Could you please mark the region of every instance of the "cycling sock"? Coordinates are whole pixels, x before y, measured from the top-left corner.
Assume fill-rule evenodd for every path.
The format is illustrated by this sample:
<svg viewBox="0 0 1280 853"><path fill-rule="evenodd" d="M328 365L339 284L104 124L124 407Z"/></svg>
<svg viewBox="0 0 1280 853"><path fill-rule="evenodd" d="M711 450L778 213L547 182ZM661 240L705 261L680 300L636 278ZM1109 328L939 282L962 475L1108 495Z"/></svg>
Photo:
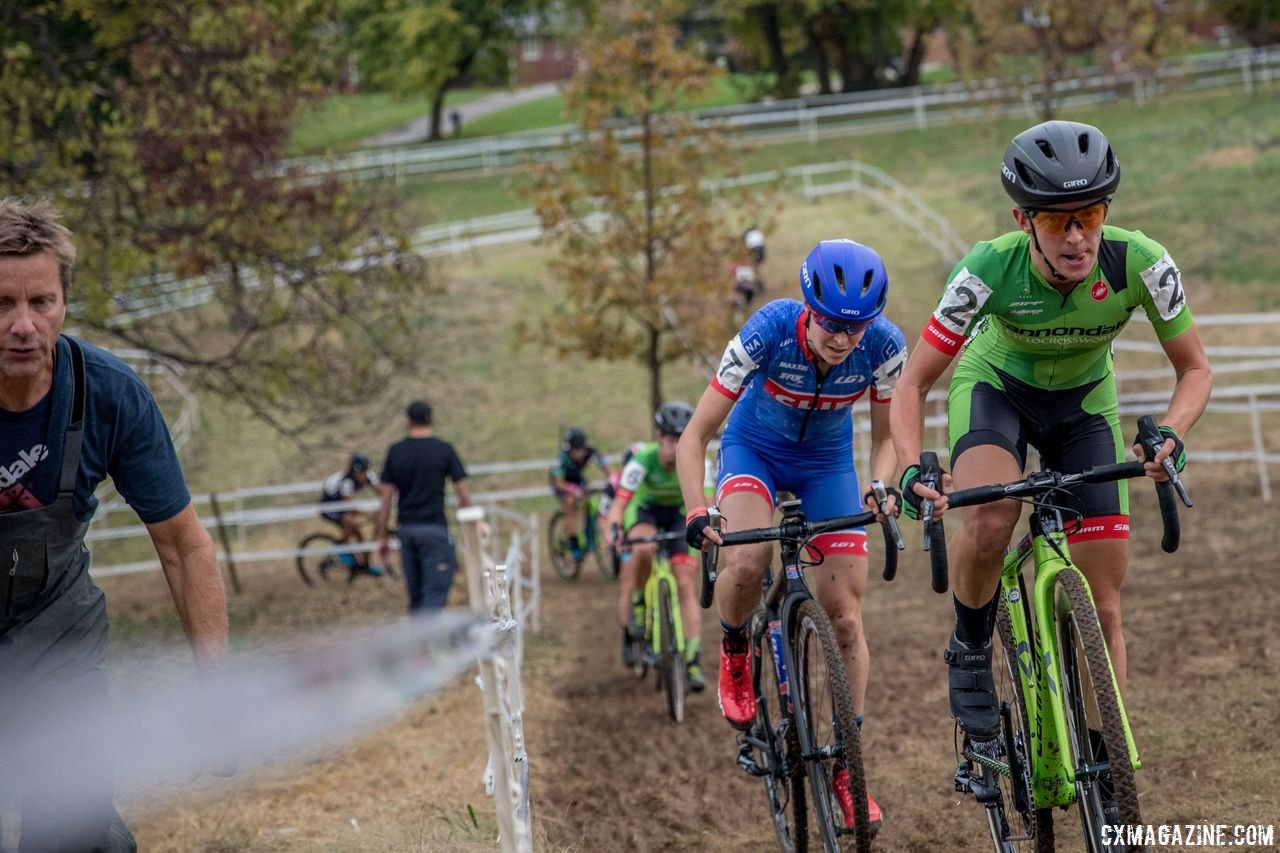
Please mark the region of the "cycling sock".
<svg viewBox="0 0 1280 853"><path fill-rule="evenodd" d="M721 626L724 633L723 643L727 652L735 654L745 653L749 648L748 629L749 622L736 626L730 626L721 619Z"/></svg>
<svg viewBox="0 0 1280 853"><path fill-rule="evenodd" d="M963 604L953 594L953 603L956 616L956 627L955 631L957 639L972 648L985 647L991 639L994 627L994 619L997 608L997 601L995 596L986 604L978 608L971 608Z"/></svg>
<svg viewBox="0 0 1280 853"><path fill-rule="evenodd" d="M700 638L695 637L686 640L686 659L689 661L695 661L700 651Z"/></svg>
<svg viewBox="0 0 1280 853"><path fill-rule="evenodd" d="M855 716L855 722L859 731L861 731L863 725L864 719L864 714L859 714Z"/></svg>

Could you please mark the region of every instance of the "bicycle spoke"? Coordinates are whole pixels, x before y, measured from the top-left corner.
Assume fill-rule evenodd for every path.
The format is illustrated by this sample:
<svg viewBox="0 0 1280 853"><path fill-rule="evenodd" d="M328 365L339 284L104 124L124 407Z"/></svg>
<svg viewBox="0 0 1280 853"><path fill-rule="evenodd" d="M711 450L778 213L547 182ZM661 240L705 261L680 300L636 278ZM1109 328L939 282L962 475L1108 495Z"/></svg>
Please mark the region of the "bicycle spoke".
<svg viewBox="0 0 1280 853"><path fill-rule="evenodd" d="M770 809L771 819L780 848L785 853L804 853L808 848L806 796L797 729L792 718L786 712L786 696L780 688L766 624L762 617L758 617L753 630L753 684L758 685L757 716L752 732L764 746L759 749L759 765L767 771L762 776Z"/></svg>

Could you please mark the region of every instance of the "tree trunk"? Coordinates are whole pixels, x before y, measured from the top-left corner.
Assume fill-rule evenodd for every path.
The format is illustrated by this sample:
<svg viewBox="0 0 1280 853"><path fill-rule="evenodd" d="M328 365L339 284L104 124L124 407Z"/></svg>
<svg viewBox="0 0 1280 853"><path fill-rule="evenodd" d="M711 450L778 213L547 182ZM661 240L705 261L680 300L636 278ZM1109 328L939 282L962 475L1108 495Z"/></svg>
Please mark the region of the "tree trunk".
<svg viewBox="0 0 1280 853"><path fill-rule="evenodd" d="M799 82L798 75L791 67L783 45L777 5L773 3L765 3L757 7L761 32L768 49L771 65L777 77L776 94L782 98L793 98L799 94Z"/></svg>
<svg viewBox="0 0 1280 853"><path fill-rule="evenodd" d="M824 38L814 19L810 18L805 22L805 30L816 73L819 81L819 95L831 95L834 91L832 85L830 60Z"/></svg>
<svg viewBox="0 0 1280 853"><path fill-rule="evenodd" d="M662 363L660 357L661 331L652 327L649 331L648 350L646 354L646 363L649 374L650 412L656 412L662 403Z"/></svg>
<svg viewBox="0 0 1280 853"><path fill-rule="evenodd" d="M430 124L426 141L430 142L439 141L442 137L442 124L443 106L448 85L441 87L431 95L431 113Z"/></svg>
<svg viewBox="0 0 1280 853"><path fill-rule="evenodd" d="M904 66L902 75L897 82L897 86L908 87L919 85L923 61L926 52L928 36L933 32L933 26L920 26L914 31Z"/></svg>

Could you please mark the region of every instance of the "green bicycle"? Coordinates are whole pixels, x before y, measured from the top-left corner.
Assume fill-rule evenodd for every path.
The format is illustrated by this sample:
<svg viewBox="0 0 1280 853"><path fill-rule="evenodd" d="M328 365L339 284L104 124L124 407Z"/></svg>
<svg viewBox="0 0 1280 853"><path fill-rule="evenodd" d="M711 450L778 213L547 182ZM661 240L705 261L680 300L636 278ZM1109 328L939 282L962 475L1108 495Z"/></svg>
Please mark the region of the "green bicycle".
<svg viewBox="0 0 1280 853"><path fill-rule="evenodd" d="M621 545L625 547L648 543L656 543L658 551L643 590L644 622L643 638L636 641L640 646L636 651L633 673L641 680L650 668L656 672L655 689L665 691L669 716L673 722L680 723L684 718L686 694L689 688L686 664L686 646L676 578L670 564L670 543L684 540L684 532L668 532L654 535L625 539Z"/></svg>
<svg viewBox="0 0 1280 853"><path fill-rule="evenodd" d="M956 791L970 793L986 807L989 831L996 851L1054 850L1052 808L1078 804L1086 848L1090 853L1142 850L1141 845L1127 845L1117 827L1142 824L1134 774L1141 764L1086 579L1070 558L1064 516L1072 516L1070 487L1078 484L1110 482L1145 475L1142 461L1093 467L1077 474L1040 470L1019 481L950 492L947 505L956 508L1012 498L1030 502L1029 533L1007 552L1001 573L994 666L1002 729L994 740L976 741L964 735L957 751ZM1157 484L1164 530L1163 550L1176 550L1180 533L1174 489L1187 507L1192 505L1171 463L1165 460L1170 482ZM929 521L924 541L931 554L935 589L946 590L946 554L940 519ZM1164 441L1152 417L1139 419L1140 439L1150 460ZM924 453L921 460L922 480L935 483L940 476L936 454ZM1029 557L1035 565L1030 596L1021 570Z"/></svg>

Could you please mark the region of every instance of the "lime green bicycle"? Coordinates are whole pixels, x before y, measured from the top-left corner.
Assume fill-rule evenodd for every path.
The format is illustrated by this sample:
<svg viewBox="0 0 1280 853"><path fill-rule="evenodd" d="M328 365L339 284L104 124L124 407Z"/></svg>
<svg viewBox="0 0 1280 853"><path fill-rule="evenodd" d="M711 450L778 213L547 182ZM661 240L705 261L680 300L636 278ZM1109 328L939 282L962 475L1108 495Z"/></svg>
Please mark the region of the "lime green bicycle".
<svg viewBox="0 0 1280 853"><path fill-rule="evenodd" d="M1142 845L1126 843L1120 827L1142 825L1134 774L1141 764L1087 582L1069 554L1064 516L1081 516L1070 507L1072 486L1144 476L1142 461L1099 466L1075 474L1041 470L1019 481L950 492L947 506L957 508L1011 498L1031 502L1030 532L1007 552L1001 575L994 666L1002 729L994 740L979 741L964 735L957 750L956 791L973 794L985 807L994 849L1003 853L1019 850L1053 851L1053 807L1078 806L1087 851L1138 851ZM1165 461L1169 482L1156 484L1164 527L1163 550L1176 550L1180 534L1174 489L1187 507L1192 505L1172 463ZM928 519L924 544L931 554L935 590L945 592L947 567L941 520ZM1164 441L1151 417L1139 420L1140 438L1150 460ZM935 453L924 453L921 462L923 480L933 484L941 478ZM1021 570L1029 557L1035 566L1030 597Z"/></svg>
<svg viewBox="0 0 1280 853"><path fill-rule="evenodd" d="M643 589L644 627L643 637L636 640L640 647L636 650L633 671L637 678L643 679L651 667L656 672L655 689L665 692L668 712L672 722L683 722L685 710L685 696L689 688L686 664L686 644L680 607L677 583L670 561L670 543L684 540L684 532L667 532L622 540L623 547L655 542L658 551Z"/></svg>

